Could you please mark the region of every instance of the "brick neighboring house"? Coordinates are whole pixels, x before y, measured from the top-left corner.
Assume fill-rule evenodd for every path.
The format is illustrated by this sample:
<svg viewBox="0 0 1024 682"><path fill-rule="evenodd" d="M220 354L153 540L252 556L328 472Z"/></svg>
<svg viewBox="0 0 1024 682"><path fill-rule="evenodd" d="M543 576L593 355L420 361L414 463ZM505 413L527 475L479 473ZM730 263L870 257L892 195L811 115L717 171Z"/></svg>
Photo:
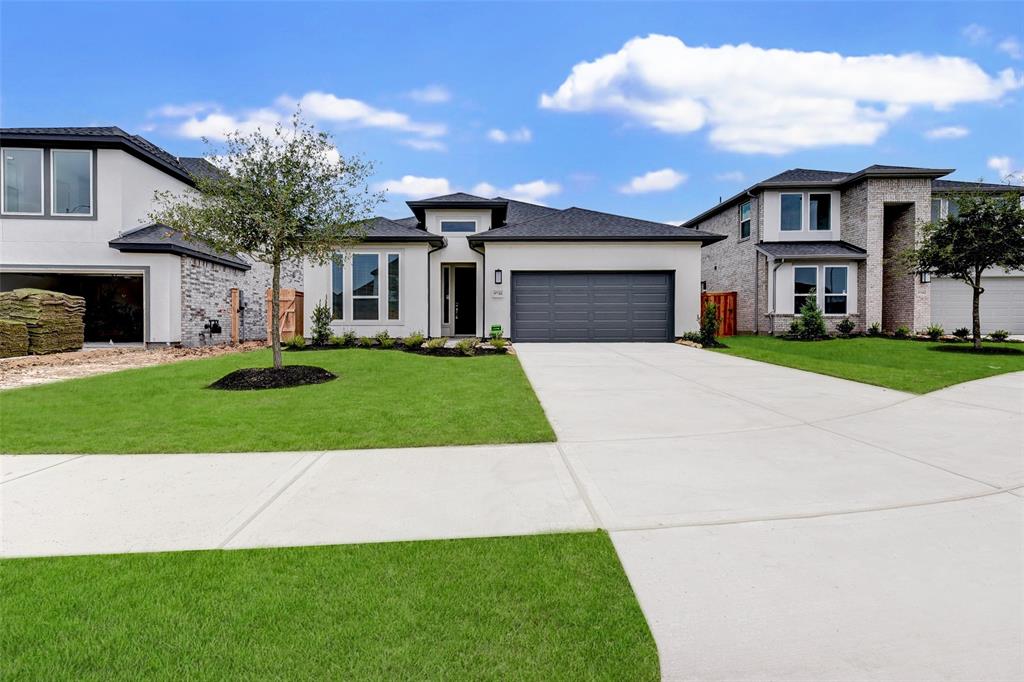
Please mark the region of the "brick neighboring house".
<svg viewBox="0 0 1024 682"><path fill-rule="evenodd" d="M877 321L887 332L903 326L920 331L937 321L949 330L970 324L970 288L958 281L926 278L907 272L893 257L913 244L923 223L931 220L935 211L944 217L950 209L949 193L966 190L1024 192L1021 186L939 180L954 170L874 165L854 173L793 168L755 184L682 224L728 237L702 250L702 287L707 291L737 291L737 328L739 332L785 333L806 297L814 295L830 329L847 316L861 332ZM1024 332L1024 273L985 272L982 318L984 332L1003 327L1016 334Z"/></svg>

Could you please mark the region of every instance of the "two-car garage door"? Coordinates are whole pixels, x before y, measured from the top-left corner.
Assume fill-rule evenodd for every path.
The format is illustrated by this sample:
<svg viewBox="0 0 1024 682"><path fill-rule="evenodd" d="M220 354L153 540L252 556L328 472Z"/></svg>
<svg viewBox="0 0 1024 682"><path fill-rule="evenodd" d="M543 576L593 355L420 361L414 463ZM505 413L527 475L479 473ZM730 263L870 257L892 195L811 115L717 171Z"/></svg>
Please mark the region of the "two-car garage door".
<svg viewBox="0 0 1024 682"><path fill-rule="evenodd" d="M980 314L983 334L1000 329L1006 330L1013 334L1024 334L1024 276L982 276L984 291L980 298ZM935 278L931 284L931 323L940 325L949 333L960 327L970 328L972 323L972 288L958 280Z"/></svg>
<svg viewBox="0 0 1024 682"><path fill-rule="evenodd" d="M514 341L525 342L650 341L655 343L674 339L673 273L657 271L599 272L513 272L511 282L511 336Z"/></svg>

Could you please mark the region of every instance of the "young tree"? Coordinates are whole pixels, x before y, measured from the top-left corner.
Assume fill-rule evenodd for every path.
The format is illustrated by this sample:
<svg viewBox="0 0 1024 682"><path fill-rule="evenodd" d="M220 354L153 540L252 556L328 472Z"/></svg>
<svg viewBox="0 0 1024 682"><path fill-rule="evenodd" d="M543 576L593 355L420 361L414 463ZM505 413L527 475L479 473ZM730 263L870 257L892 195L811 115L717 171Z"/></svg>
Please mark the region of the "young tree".
<svg viewBox="0 0 1024 682"><path fill-rule="evenodd" d="M1012 191L1004 193L964 192L952 196L950 200L958 207L958 211L951 211L947 217L924 224L922 238L915 248L903 254L904 261L917 273L928 272L935 276L954 278L966 283L973 288L973 341L975 350L981 348L980 305L982 273L987 269L999 267L1008 270L1024 269L1024 211L1019 193Z"/></svg>
<svg viewBox="0 0 1024 682"><path fill-rule="evenodd" d="M274 369L282 366L280 328L280 296L282 263L306 260L322 263L331 259L336 250L360 240L365 232L363 223L384 197L369 190L367 180L373 165L358 158L341 158L327 133L304 121L298 111L288 125L276 124L272 130L260 129L247 134L230 132L222 148L211 150L222 173L212 177L196 177L196 191L183 195L158 191L151 219L181 233L184 238L200 242L220 251L245 254L272 267L272 340Z"/></svg>

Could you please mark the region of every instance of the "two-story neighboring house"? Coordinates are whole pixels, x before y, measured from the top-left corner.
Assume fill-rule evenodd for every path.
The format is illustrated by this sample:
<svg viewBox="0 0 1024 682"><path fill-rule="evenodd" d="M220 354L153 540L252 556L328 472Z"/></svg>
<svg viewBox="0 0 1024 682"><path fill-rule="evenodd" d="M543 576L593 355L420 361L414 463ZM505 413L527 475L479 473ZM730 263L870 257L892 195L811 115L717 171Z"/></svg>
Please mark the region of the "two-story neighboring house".
<svg viewBox="0 0 1024 682"><path fill-rule="evenodd" d="M700 253L702 246L723 239L717 234L573 207L563 210L501 198L486 198L460 193L407 202L413 216L396 220L374 218L362 243L325 265L306 264L304 272L306 311L317 301L330 300L335 334L351 330L365 336L386 329L393 337L419 331L430 336L487 336L493 326L500 326L502 334L517 341L668 341L697 327L700 295Z"/></svg>
<svg viewBox="0 0 1024 682"><path fill-rule="evenodd" d="M737 327L740 332L784 333L808 296L814 296L831 328L848 316L861 332L876 322L889 332L903 326L921 331L934 322L950 330L971 324L971 289L962 283L909 273L897 260L897 256L915 243L921 224L956 207L948 195L955 191L1022 192L1024 188L1006 185L939 180L953 170L873 165L855 173L793 168L755 184L682 224L728 236L702 252L702 286L708 291L737 291ZM1024 273L986 272L982 302L983 330L1005 329L1015 333L1024 333Z"/></svg>
<svg viewBox="0 0 1024 682"><path fill-rule="evenodd" d="M195 186L194 176L218 171L202 158L175 157L143 138L114 127L75 128L0 128L0 290L30 287L81 295L86 299L86 342L168 343L190 345L227 342L231 287L239 288L246 304L241 316L241 339L263 339L266 335L264 292L270 281L269 268L243 255L218 253L201 244L187 242L171 230L148 220L156 191L187 192ZM282 286L301 288L301 267L286 268ZM218 334L212 320L217 320L222 331Z"/></svg>

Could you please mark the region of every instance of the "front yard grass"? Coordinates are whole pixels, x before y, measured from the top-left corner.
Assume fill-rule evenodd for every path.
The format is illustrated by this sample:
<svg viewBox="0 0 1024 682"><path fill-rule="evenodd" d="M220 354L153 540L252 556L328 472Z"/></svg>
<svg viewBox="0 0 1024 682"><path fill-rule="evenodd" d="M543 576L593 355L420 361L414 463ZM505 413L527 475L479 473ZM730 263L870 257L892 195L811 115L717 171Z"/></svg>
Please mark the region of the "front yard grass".
<svg viewBox="0 0 1024 682"><path fill-rule="evenodd" d="M0 679L301 679L408 680L416 679L657 680L658 660L654 641L607 534L595 533L257 550L212 551L0 560Z"/></svg>
<svg viewBox="0 0 1024 682"><path fill-rule="evenodd" d="M555 436L536 397L515 356L431 357L393 351L350 349L285 353L285 364L319 365L341 377L325 384L261 391L219 391L206 388L213 381L238 368L271 365L270 350L236 354L120 372L0 392L0 451L7 453L155 453L314 450L554 441Z"/></svg>
<svg viewBox="0 0 1024 682"><path fill-rule="evenodd" d="M959 383L1004 373L1024 370L1024 345L1008 343L984 343L984 348L996 350L979 354L968 352L969 344L936 343L866 337L820 341L795 341L766 336L734 336L720 339L728 347L715 350L719 352L913 393L921 394Z"/></svg>

